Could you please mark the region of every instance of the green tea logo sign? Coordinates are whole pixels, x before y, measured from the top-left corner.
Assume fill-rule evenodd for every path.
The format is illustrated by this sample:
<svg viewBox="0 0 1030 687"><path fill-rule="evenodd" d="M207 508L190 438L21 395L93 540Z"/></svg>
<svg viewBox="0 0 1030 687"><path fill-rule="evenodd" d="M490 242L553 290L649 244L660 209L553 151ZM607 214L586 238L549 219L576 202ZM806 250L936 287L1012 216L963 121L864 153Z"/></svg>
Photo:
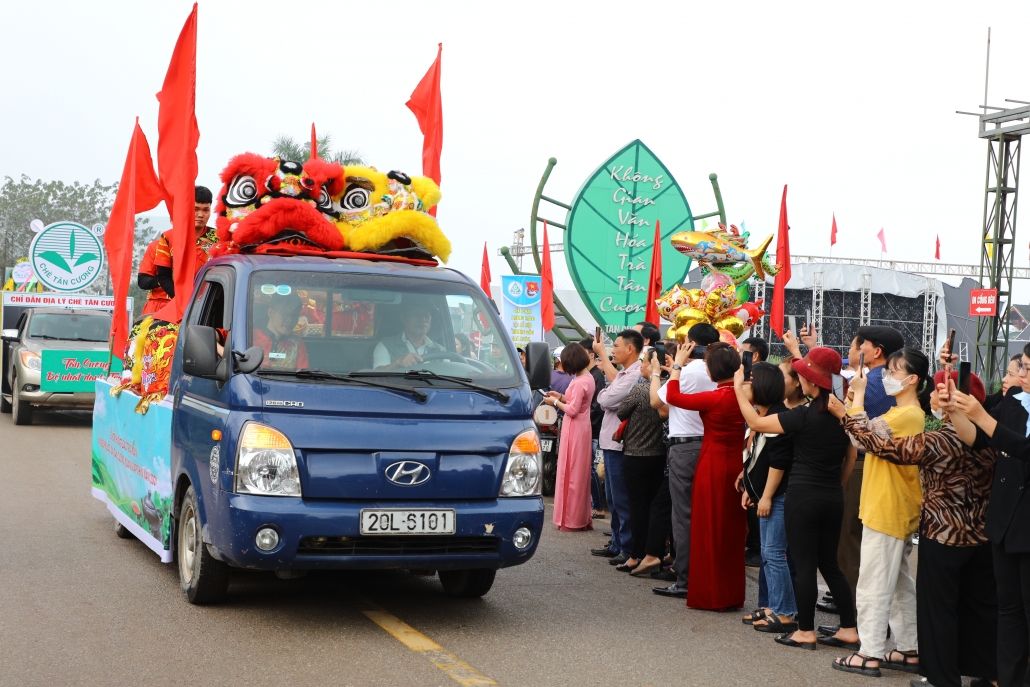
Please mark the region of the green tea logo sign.
<svg viewBox="0 0 1030 687"><path fill-rule="evenodd" d="M667 241L673 233L693 230L692 215L685 196L666 167L641 141L635 140L607 160L588 178L575 197L566 223L565 250L566 261L578 292L595 319L609 333L616 333L643 320L656 220L661 220L663 282L670 285L684 281L691 260L671 248Z"/></svg>
<svg viewBox="0 0 1030 687"><path fill-rule="evenodd" d="M56 222L45 227L37 220L32 223L32 229L37 232L30 246L29 259L40 282L50 290L62 292L75 292L84 289L100 275L104 260L104 251L100 238L104 232L104 225L97 225L90 229L73 222Z"/></svg>

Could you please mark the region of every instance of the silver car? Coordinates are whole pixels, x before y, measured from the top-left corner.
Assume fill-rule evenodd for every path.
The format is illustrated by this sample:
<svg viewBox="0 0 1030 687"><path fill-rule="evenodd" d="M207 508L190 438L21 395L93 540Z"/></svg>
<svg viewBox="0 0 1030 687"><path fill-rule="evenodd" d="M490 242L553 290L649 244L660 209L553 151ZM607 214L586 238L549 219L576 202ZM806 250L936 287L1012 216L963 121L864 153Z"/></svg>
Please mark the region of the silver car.
<svg viewBox="0 0 1030 687"><path fill-rule="evenodd" d="M45 392L40 390L42 351L46 349L96 351L107 351L112 316L110 312L77 309L34 308L23 312L18 320L16 329L3 329L2 334L3 346L5 350L2 391L0 395L0 412L12 413L15 425L31 424L34 408L73 409L93 409L95 392Z"/></svg>

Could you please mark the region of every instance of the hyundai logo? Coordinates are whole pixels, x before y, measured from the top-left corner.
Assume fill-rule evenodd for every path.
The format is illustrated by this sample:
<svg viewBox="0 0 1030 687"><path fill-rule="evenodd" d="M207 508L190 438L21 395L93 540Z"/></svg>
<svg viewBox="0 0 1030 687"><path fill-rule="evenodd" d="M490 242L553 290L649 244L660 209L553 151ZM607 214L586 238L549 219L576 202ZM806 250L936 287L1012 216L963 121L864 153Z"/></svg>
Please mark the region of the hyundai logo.
<svg viewBox="0 0 1030 687"><path fill-rule="evenodd" d="M390 465L386 469L385 474L388 480L396 484L403 486L413 486L421 484L428 480L431 476L431 469L424 464L412 461L402 461Z"/></svg>

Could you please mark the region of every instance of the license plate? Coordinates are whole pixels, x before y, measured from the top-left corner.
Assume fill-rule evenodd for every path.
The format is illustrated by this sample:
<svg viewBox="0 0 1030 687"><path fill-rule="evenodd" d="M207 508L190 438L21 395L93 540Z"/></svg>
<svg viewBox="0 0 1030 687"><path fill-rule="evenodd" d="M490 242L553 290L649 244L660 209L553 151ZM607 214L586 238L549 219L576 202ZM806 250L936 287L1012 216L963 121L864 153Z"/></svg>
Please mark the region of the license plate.
<svg viewBox="0 0 1030 687"><path fill-rule="evenodd" d="M542 452L552 452L554 444L554 439L541 439L541 446Z"/></svg>
<svg viewBox="0 0 1030 687"><path fill-rule="evenodd" d="M360 534L365 535L386 535L431 534L447 535L456 533L456 518L454 509L362 509L360 513Z"/></svg>

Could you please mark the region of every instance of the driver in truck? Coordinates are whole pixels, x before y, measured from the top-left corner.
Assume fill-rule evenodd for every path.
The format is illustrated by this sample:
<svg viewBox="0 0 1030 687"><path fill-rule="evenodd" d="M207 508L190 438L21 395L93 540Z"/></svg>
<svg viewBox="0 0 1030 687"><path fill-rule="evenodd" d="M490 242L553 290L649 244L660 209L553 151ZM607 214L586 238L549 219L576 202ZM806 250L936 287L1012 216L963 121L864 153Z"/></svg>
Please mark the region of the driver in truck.
<svg viewBox="0 0 1030 687"><path fill-rule="evenodd" d="M304 342L294 335L303 305L300 298L295 294L280 295L279 293L272 295L267 307L267 324L263 327L253 329L253 343L264 351L264 359L261 365L262 369L293 370L301 370L309 367L308 355Z"/></svg>
<svg viewBox="0 0 1030 687"><path fill-rule="evenodd" d="M432 311L429 304L419 299L405 298L401 305L400 316L402 328L402 334L384 337L373 350L373 367L378 370L394 370L400 368L409 368L423 361L422 357L429 353L447 351L444 347L434 342L427 336L432 324Z"/></svg>

